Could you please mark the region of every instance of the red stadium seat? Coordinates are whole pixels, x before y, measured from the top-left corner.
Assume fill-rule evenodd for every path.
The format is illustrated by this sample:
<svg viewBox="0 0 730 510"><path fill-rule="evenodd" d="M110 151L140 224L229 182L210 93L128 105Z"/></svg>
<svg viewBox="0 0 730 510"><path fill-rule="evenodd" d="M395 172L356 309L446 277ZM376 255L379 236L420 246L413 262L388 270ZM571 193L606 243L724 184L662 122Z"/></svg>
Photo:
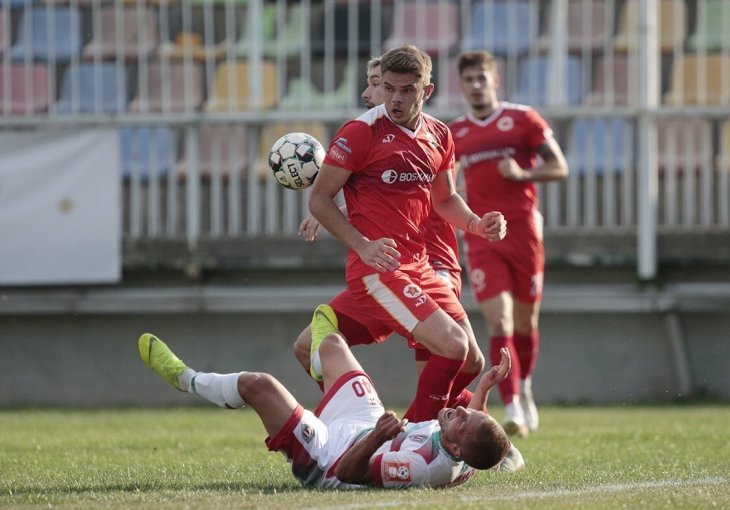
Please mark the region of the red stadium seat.
<svg viewBox="0 0 730 510"><path fill-rule="evenodd" d="M11 64L9 68L0 65L0 115L29 115L47 111L51 102L48 69L46 65L37 64L28 66L21 64Z"/></svg>

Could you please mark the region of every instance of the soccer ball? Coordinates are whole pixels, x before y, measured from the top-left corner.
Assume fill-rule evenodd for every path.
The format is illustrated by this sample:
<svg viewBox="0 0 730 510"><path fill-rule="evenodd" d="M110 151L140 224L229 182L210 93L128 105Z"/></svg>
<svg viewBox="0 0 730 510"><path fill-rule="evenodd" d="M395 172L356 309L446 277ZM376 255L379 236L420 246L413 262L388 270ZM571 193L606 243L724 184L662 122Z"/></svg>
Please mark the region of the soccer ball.
<svg viewBox="0 0 730 510"><path fill-rule="evenodd" d="M319 141L309 134L300 132L292 132L283 136L274 143L270 151L268 162L275 178L279 184L288 189L301 190L310 186L315 180L325 156L325 150Z"/></svg>

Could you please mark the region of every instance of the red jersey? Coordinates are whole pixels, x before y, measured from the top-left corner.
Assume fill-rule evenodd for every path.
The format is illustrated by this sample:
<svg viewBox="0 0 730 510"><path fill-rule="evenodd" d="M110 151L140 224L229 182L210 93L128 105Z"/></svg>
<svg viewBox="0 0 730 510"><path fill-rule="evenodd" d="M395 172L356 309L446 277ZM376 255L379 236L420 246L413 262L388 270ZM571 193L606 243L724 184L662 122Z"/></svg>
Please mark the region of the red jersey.
<svg viewBox="0 0 730 510"><path fill-rule="evenodd" d="M387 237L395 240L400 254L401 271L426 263L425 241L420 229L421 224L431 211L431 185L438 172L453 170L455 162L453 141L449 130L445 124L423 113L415 132L392 122L383 104L366 112L356 119L346 123L334 136L324 162L352 172L343 189L350 223L364 236L371 240ZM345 275L348 281L377 271L360 260L359 255L349 250Z"/></svg>
<svg viewBox="0 0 730 510"><path fill-rule="evenodd" d="M454 227L442 218L433 209L431 213L421 225L421 229L425 240L427 255L429 261L435 270L445 269L451 271L460 271L461 267L459 261L459 249L457 236Z"/></svg>
<svg viewBox="0 0 730 510"><path fill-rule="evenodd" d="M456 146L456 155L465 179L467 202L473 212L480 216L490 211L500 211L507 221L528 216L538 206L537 189L533 182L519 182L506 179L498 172L498 163L504 157L512 157L524 170L536 166L537 155L536 149L552 136L552 131L546 121L531 107L502 102L497 110L485 120L477 119L470 114L457 118L449 124Z"/></svg>

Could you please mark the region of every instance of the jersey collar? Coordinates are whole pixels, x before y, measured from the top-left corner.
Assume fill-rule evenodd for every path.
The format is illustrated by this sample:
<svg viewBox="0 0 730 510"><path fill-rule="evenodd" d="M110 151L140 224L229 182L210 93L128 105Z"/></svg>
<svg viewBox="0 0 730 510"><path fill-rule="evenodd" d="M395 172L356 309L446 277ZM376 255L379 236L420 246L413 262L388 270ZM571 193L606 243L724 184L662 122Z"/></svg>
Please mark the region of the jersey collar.
<svg viewBox="0 0 730 510"><path fill-rule="evenodd" d="M447 450L441 441L441 430L436 430L433 435L434 440L439 449L449 458L453 461L459 463L464 461L456 457Z"/></svg>
<svg viewBox="0 0 730 510"><path fill-rule="evenodd" d="M504 109L504 105L500 102L499 106L493 113L483 120L475 117L471 111L467 113L466 117L473 123L480 127L486 126L492 122L501 115Z"/></svg>
<svg viewBox="0 0 730 510"><path fill-rule="evenodd" d="M397 127L407 135L412 138L416 138L423 125L423 114L419 115L418 123L416 127L413 131L405 127L395 123L390 116L384 104L383 103L382 107L385 113L385 116Z"/></svg>

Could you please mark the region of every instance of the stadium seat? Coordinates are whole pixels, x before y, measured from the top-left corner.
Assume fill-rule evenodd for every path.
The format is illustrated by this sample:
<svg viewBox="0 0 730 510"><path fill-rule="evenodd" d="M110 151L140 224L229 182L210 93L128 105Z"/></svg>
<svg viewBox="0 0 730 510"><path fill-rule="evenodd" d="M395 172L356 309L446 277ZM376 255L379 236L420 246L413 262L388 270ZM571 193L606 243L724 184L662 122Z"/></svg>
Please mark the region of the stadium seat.
<svg viewBox="0 0 730 510"><path fill-rule="evenodd" d="M10 48L12 26L10 24L10 12L0 9L0 58L4 53L4 52ZM6 30L6 22L8 26Z"/></svg>
<svg viewBox="0 0 730 510"><path fill-rule="evenodd" d="M395 3L394 8L392 31L390 35L383 44L384 51L408 43L413 44L433 56L443 53L449 53L459 45L459 14L458 5L450 2L418 2L413 0Z"/></svg>
<svg viewBox="0 0 730 510"><path fill-rule="evenodd" d="M303 9L302 5L295 3L289 3L286 10L282 13L276 12L276 15L273 19L274 26L272 27L271 40L267 39L268 32L266 26L262 27L264 39L264 55L269 58L277 58L280 54L283 58L296 56L301 52L305 42L305 23ZM248 44L246 43L237 47L239 57L240 56L248 55ZM263 20L264 24L268 20Z"/></svg>
<svg viewBox="0 0 730 510"><path fill-rule="evenodd" d="M327 12L326 8L321 16L315 17L312 32L312 49L313 53L320 56L325 53L325 49L331 48L337 56L347 55L350 44L352 44L355 52L362 56L370 56L378 51L382 43L382 40L377 41L377 47L371 48L372 24L371 2L338 2L331 5L333 12ZM351 9L355 10L357 18L354 30L349 30ZM328 23L331 23L332 30L331 39L325 40L328 34ZM428 10L432 8L427 2L423 7ZM407 13L409 7L404 7ZM430 52L427 48L422 49ZM380 24L380 20L375 21Z"/></svg>
<svg viewBox="0 0 730 510"><path fill-rule="evenodd" d="M82 63L71 67L65 72L60 89L60 96L55 108L56 113L116 113L126 111L129 98L129 90L125 68L114 63L102 63L98 65L90 63Z"/></svg>
<svg viewBox="0 0 730 510"><path fill-rule="evenodd" d="M659 46L662 51L669 52L682 47L687 33L687 8L683 0L659 0L659 27L660 37ZM638 49L639 23L639 1L625 1L620 11L617 34L614 40L614 48L618 51L632 51Z"/></svg>
<svg viewBox="0 0 730 510"><path fill-rule="evenodd" d="M657 134L659 166L660 173L666 173L671 172L680 174L689 168L694 172L699 171L703 164L707 160L708 154L712 154L712 126L708 120L700 118L662 118L657 120Z"/></svg>
<svg viewBox="0 0 730 510"><path fill-rule="evenodd" d="M634 106L638 104L639 78L637 59L629 54L623 53L619 54L613 54L611 59L607 56L597 59L594 75L592 81L592 89L586 96L586 104L598 106Z"/></svg>
<svg viewBox="0 0 730 510"><path fill-rule="evenodd" d="M690 38L688 42L688 47L695 50L704 49L708 51L717 51L723 48L730 48L730 30L727 29L730 24L730 4L725 0L704 0L697 3L696 29L694 34Z"/></svg>
<svg viewBox="0 0 730 510"><path fill-rule="evenodd" d="M201 34L193 32L182 32L177 35L174 42L161 43L159 47L159 54L161 58L173 60L184 60L188 58L197 61L205 61L210 60L217 61L225 58L229 43L225 39L217 43L209 44L203 44L201 41Z"/></svg>
<svg viewBox="0 0 730 510"><path fill-rule="evenodd" d="M278 12L277 5L274 3L262 5L261 15L260 19L254 19L247 15L244 16L243 25L239 39L235 44L235 53L239 58L248 59L250 54L253 43L252 38L257 36L261 37L262 50L266 53L271 51L270 46L275 45L277 40L276 33L276 28ZM297 39L296 44L296 48L301 49L301 43ZM292 5L288 10L290 11L294 10Z"/></svg>
<svg viewBox="0 0 730 510"><path fill-rule="evenodd" d="M727 119L722 125L720 129L720 140L718 156L716 160L718 169L724 173L730 175L730 119Z"/></svg>
<svg viewBox="0 0 730 510"><path fill-rule="evenodd" d="M158 46L157 20L154 10L147 8L140 9L128 7L120 10L111 6L102 8L99 14L100 18L100 24L94 24L92 39L83 49L83 57L89 59L110 59L135 60L141 57L149 56ZM117 17L117 12L121 12L121 17Z"/></svg>
<svg viewBox="0 0 730 510"><path fill-rule="evenodd" d="M596 51L602 49L606 40L612 33L613 28L612 23L613 18L607 10L614 8L602 0L569 0L567 7L566 37L568 50L572 52L580 52L584 50ZM539 47L545 50L549 49L550 35L546 34L539 39ZM552 23L548 18L547 27L552 28Z"/></svg>
<svg viewBox="0 0 730 510"><path fill-rule="evenodd" d="M17 38L10 51L11 58L15 61L33 60L38 61L49 61L59 63L66 63L81 52L83 27L80 14L77 9L65 7L36 7L21 14L22 18L19 22Z"/></svg>
<svg viewBox="0 0 730 510"><path fill-rule="evenodd" d="M282 99L280 107L284 109L298 110L305 109L340 108L347 107L351 99L352 93L356 85L356 72L353 68L348 66L343 71L344 74L337 88L332 91L319 91L313 83L305 78L293 78L289 82L287 95Z"/></svg>
<svg viewBox="0 0 730 510"><path fill-rule="evenodd" d="M207 179L214 175L219 175L225 178L234 173L244 174L248 163L248 144L245 127L239 124L233 125L220 125L202 124L199 129L198 146L199 171L202 178ZM184 158L176 166L176 175L181 179L187 179L188 163ZM233 147L233 154L230 153Z"/></svg>
<svg viewBox="0 0 730 510"><path fill-rule="evenodd" d="M120 153L122 174L125 179L130 179L137 171L141 179L145 181L152 176L162 177L168 174L172 166L173 160L173 133L169 128L156 126L121 126L120 131ZM156 163L154 170L151 166Z"/></svg>
<svg viewBox="0 0 730 510"><path fill-rule="evenodd" d="M620 173L629 165L633 164L634 152L634 131L632 123L628 119L617 117L601 117L597 118L577 118L571 125L566 156L570 169L579 175L592 172L598 175Z"/></svg>
<svg viewBox="0 0 730 510"><path fill-rule="evenodd" d="M51 101L48 68L45 64L37 64L28 66L20 64L12 64L8 67L0 65L0 115L29 115L47 111Z"/></svg>
<svg viewBox="0 0 730 510"><path fill-rule="evenodd" d="M539 25L537 1L532 0L482 0L476 2L473 7L468 31L462 43L462 50L471 51L485 49L496 55L505 56L511 53L520 54L528 51L537 40Z"/></svg>
<svg viewBox="0 0 730 510"><path fill-rule="evenodd" d="M256 164L256 174L262 181L267 179L272 175L268 165L268 157L272 146L278 139L286 134L293 132L305 132L316 138L323 146L326 150L330 142L328 133L325 125L319 122L297 121L293 122L280 122L270 123L264 126L261 133L259 144L259 158Z"/></svg>
<svg viewBox="0 0 730 510"><path fill-rule="evenodd" d="M460 88L460 79L457 58L449 60L446 80L442 82L442 76L440 72L434 74L434 78L436 85L436 95L429 103L437 108L450 109L448 108L464 110L467 105ZM495 58L497 69L500 79L498 91L498 95L501 99L507 97L509 89L506 72L506 64L504 60L500 58Z"/></svg>
<svg viewBox="0 0 730 510"><path fill-rule="evenodd" d="M696 54L686 53L674 61L669 88L664 98L665 103L676 106L691 105L727 105L730 101L730 55L720 54Z"/></svg>
<svg viewBox="0 0 730 510"><path fill-rule="evenodd" d="M550 59L546 56L528 57L522 59L519 64L517 89L511 97L510 101L537 106L547 105L548 83ZM567 88L565 97L567 105L580 105L583 99L582 83L582 67L581 58L569 55L566 59L566 70L564 83Z"/></svg>
<svg viewBox="0 0 730 510"><path fill-rule="evenodd" d="M217 67L210 90L210 96L205 106L205 110L211 112L217 112L236 111L256 109L268 109L276 106L278 99L278 91L276 67L273 62L263 61L261 65L261 73L260 77L261 93L260 103L256 104L252 94L250 83L252 72L250 64L246 62L226 62L222 63Z"/></svg>
<svg viewBox="0 0 730 510"><path fill-rule="evenodd" d="M203 70L200 64L194 63L175 62L165 63L156 62L148 65L146 88L143 94L142 83L137 89L137 94L128 107L131 112L190 112L197 111L201 106L204 100L203 83Z"/></svg>

